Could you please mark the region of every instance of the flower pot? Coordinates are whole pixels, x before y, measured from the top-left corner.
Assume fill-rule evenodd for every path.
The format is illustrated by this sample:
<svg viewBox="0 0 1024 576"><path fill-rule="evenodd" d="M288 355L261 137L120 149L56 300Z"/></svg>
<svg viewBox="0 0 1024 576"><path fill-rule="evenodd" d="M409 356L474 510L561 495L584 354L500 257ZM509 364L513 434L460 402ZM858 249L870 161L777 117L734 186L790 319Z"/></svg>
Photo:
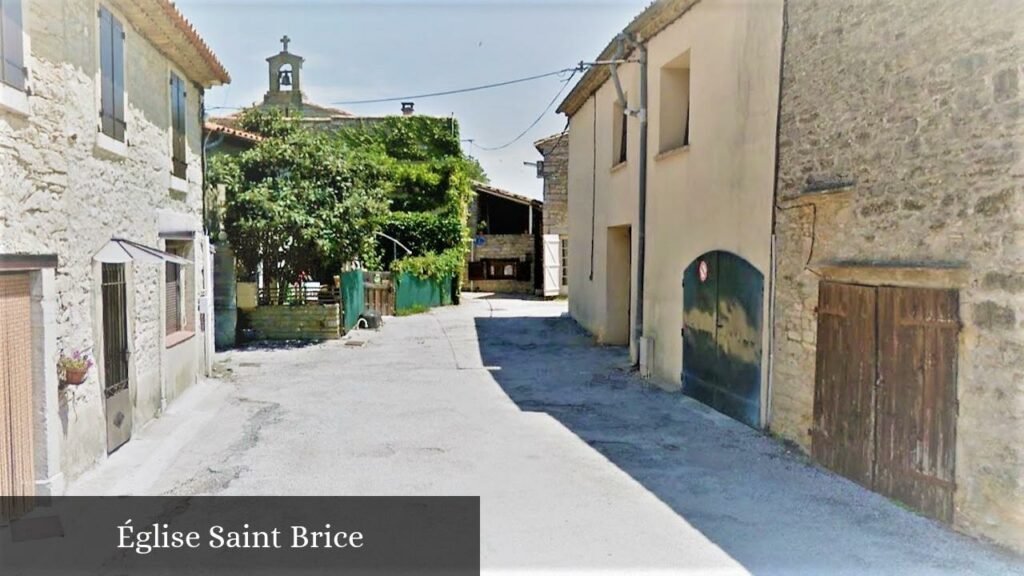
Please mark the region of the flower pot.
<svg viewBox="0 0 1024 576"><path fill-rule="evenodd" d="M82 384L85 380L88 372L88 368L65 368L65 384L70 385L74 385L76 386Z"/></svg>

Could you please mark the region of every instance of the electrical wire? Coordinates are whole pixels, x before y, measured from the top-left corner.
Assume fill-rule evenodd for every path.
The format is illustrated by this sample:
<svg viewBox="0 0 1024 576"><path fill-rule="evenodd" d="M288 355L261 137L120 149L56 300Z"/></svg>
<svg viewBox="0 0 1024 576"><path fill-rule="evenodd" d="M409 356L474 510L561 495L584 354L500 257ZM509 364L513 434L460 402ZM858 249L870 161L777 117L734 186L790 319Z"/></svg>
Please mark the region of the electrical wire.
<svg viewBox="0 0 1024 576"><path fill-rule="evenodd" d="M337 102L331 102L330 105L353 105L395 102L458 94L479 91L507 86L570 73L574 74L581 70L582 64L575 67L563 69L546 73L505 81L484 85L438 92L407 96ZM233 106L224 105L206 108L209 110L242 110L248 108L244 106Z"/></svg>
<svg viewBox="0 0 1024 576"><path fill-rule="evenodd" d="M501 87L545 78L558 75L562 75L568 72L576 72L579 67L573 67L527 77L484 85L438 92L398 97L335 102L330 103L333 105L352 105L382 103L429 98L434 97L451 95L472 92Z"/></svg>
<svg viewBox="0 0 1024 576"><path fill-rule="evenodd" d="M476 148L489 152L499 151L507 148L518 142L540 123L555 104L560 98L566 89L571 83L579 68L574 68L568 78L564 81L561 87L542 112L529 126L513 139L499 146L489 147L476 145ZM565 132L563 129L563 136Z"/></svg>

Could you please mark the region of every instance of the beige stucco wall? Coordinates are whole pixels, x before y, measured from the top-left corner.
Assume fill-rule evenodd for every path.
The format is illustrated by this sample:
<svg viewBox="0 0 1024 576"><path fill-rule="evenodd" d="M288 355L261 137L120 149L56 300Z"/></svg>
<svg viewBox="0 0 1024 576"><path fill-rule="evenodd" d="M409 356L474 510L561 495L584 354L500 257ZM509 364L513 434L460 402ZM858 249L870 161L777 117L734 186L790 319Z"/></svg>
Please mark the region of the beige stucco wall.
<svg viewBox="0 0 1024 576"><path fill-rule="evenodd" d="M1024 55L1024 3L1011 0L937 3L924 0L882 0L860 10L842 3L790 0L780 128L777 301L778 319L774 336L773 430L809 450L813 412L819 275L869 285L898 285L952 289L959 292L961 322L957 379L959 406L955 468L956 485L954 523L960 529L1024 551L1024 252L1020 236L1024 221L1020 179L1024 172L1024 95L1021 62ZM850 180L856 184L837 194L804 194L808 180Z"/></svg>
<svg viewBox="0 0 1024 576"><path fill-rule="evenodd" d="M99 96L98 77L97 3L90 0L25 0L26 62L30 72L30 113L26 116L0 110L0 253L55 253L60 257L55 279L57 350L86 349L98 356L99 267L91 258L112 236L122 236L153 247L162 247L161 228L187 226L201 234L201 131L199 117L201 88L188 85L188 188L183 192L170 191L169 62L122 18L127 34L125 53L126 84L127 156L121 157L97 150ZM164 370L163 266L133 264L130 276L129 315L133 353L131 361L135 429L159 414ZM87 383L61 393L59 416L62 423L62 467L66 477L73 478L106 454L104 407L98 368L91 370ZM192 271L201 276L203 257Z"/></svg>
<svg viewBox="0 0 1024 576"><path fill-rule="evenodd" d="M770 275L772 205L778 89L782 26L782 1L705 0L648 42L650 110L645 318L645 335L655 339L653 374L662 385L678 388L682 364L682 278L685 268L697 257L710 250L729 250L749 260L767 279ZM569 168L570 274L570 311L581 324L601 337L608 330L605 259L608 227L633 224L631 277L635 279L639 122L630 118L627 164L612 168L612 126L615 89L609 80L571 119ZM691 87L691 146L661 155L659 150L660 68L690 50ZM637 106L639 90L637 65L630 65L621 70L631 107ZM592 213L595 219L593 280L590 276ZM596 109L596 171L592 169L595 154L594 105ZM596 188L596 204L591 212L593 184Z"/></svg>

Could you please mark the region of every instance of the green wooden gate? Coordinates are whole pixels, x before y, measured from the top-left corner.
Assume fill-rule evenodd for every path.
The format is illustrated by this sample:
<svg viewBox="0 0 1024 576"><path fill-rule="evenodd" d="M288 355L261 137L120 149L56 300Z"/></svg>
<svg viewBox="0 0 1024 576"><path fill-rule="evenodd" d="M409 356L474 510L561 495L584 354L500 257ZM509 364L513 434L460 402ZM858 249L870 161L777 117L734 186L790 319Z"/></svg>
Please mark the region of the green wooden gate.
<svg viewBox="0 0 1024 576"><path fill-rule="evenodd" d="M352 270L341 275L341 284L343 307L343 322L345 330L350 330L355 326L365 309L365 298L363 272L362 270Z"/></svg>

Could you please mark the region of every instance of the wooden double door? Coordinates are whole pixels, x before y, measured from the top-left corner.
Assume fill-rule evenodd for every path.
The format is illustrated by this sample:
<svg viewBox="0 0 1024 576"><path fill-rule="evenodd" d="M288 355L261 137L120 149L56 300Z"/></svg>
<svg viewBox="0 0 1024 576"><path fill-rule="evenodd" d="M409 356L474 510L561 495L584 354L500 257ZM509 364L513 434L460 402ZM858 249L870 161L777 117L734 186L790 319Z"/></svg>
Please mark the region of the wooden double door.
<svg viewBox="0 0 1024 576"><path fill-rule="evenodd" d="M956 291L895 287L880 287L822 282L819 293L818 330L812 440L812 456L825 466L873 490L907 504L936 519L951 523L953 514L957 401L956 385L958 336L960 328L958 295Z"/></svg>

